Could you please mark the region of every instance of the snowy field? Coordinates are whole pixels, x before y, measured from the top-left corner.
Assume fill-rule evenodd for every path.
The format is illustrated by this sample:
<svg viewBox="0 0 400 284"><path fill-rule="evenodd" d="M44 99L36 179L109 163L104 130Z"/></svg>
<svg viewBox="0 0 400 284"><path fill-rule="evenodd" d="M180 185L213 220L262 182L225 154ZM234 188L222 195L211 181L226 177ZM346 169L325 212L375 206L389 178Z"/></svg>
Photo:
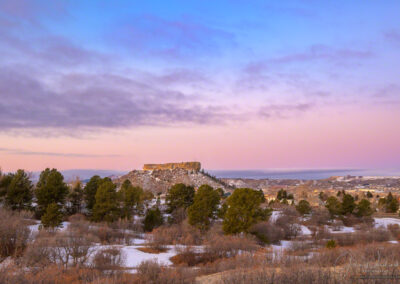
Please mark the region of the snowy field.
<svg viewBox="0 0 400 284"><path fill-rule="evenodd" d="M382 226L386 228L389 225L394 224L398 224L400 227L400 219L394 218L374 218L375 222L375 227L379 227Z"/></svg>

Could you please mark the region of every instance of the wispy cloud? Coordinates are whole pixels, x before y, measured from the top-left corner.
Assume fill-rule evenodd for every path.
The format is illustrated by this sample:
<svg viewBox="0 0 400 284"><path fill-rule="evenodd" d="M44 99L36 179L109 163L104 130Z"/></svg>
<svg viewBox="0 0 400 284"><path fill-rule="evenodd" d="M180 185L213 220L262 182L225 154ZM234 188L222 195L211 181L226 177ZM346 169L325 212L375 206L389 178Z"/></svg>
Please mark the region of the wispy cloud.
<svg viewBox="0 0 400 284"><path fill-rule="evenodd" d="M311 110L314 106L313 104L309 103L299 103L297 104L271 104L265 105L260 107L259 111L259 115L264 118L286 118L293 117Z"/></svg>
<svg viewBox="0 0 400 284"><path fill-rule="evenodd" d="M180 19L169 20L153 15L142 15L122 21L115 26L110 32L109 36L124 48L139 53L166 58L179 59L189 58L193 60L194 56L213 55L221 54L223 48L231 47L235 45L235 38L234 34L218 28L213 27L200 23L189 17L183 17Z"/></svg>
<svg viewBox="0 0 400 284"><path fill-rule="evenodd" d="M115 157L119 157L120 155L109 154L107 155L92 154L76 153L71 153L51 152L31 151L20 149L4 148L0 148L0 152L1 152L12 155L33 156L48 156L63 157L84 158L90 157L91 158L99 158L106 157L110 158Z"/></svg>
<svg viewBox="0 0 400 284"><path fill-rule="evenodd" d="M79 128L103 128L126 127L150 125L172 125L190 123L200 124L217 123L222 123L234 116L227 107L215 105L208 105L181 92L164 89L160 86L150 85L142 81L136 81L130 78L109 74L71 74L60 77L60 88L50 86L29 74L19 71L2 68L0 72L0 92L1 96L0 109L1 130L24 128L55 128L59 127L72 129Z"/></svg>
<svg viewBox="0 0 400 284"><path fill-rule="evenodd" d="M244 71L249 74L259 73L265 71L278 65L285 65L295 63L303 63L313 61L321 61L333 64L344 64L346 65L359 62L361 60L371 59L375 54L369 50L361 50L350 48L336 48L321 44L311 46L307 49L301 52L295 52L273 57L263 60L252 62L245 66Z"/></svg>
<svg viewBox="0 0 400 284"><path fill-rule="evenodd" d="M384 37L388 40L392 41L393 42L400 43L400 32L398 31L391 30L393 31L389 31L384 33Z"/></svg>

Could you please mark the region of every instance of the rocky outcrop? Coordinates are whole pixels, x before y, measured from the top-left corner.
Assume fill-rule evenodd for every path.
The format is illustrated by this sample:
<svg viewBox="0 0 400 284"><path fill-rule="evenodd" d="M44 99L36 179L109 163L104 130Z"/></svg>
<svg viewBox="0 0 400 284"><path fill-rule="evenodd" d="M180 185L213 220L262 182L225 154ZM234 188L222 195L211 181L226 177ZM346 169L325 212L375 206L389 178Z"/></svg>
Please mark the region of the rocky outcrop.
<svg viewBox="0 0 400 284"><path fill-rule="evenodd" d="M183 162L179 163L175 163L155 164L146 164L142 167L144 171L163 170L184 169L188 171L199 171L201 170L201 166L200 162Z"/></svg>
<svg viewBox="0 0 400 284"><path fill-rule="evenodd" d="M155 193L165 193L172 185L179 183L183 183L197 188L204 184L207 184L215 188L222 188L226 191L232 189L222 181L208 174L201 171L192 170L188 170L180 168L174 168L176 169L160 170L159 169L142 171L138 170L134 170L123 176L122 176L114 181L118 184L122 184L126 179L130 180L133 185L142 187L145 190L149 190Z"/></svg>

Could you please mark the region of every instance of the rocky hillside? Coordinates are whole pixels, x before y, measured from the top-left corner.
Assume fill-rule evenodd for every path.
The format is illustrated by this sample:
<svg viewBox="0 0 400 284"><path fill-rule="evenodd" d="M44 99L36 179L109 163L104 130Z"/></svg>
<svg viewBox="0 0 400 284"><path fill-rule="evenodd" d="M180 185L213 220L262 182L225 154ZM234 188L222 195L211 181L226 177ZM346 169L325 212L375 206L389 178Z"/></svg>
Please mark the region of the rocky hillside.
<svg viewBox="0 0 400 284"><path fill-rule="evenodd" d="M118 184L120 184L127 179L135 186L140 186L145 190L149 190L155 193L161 192L164 193L173 185L178 183L182 183L193 186L197 188L204 184L207 184L215 188L222 188L226 191L232 189L222 181L204 172L198 171L190 171L178 168L177 169L167 170L158 170L148 171L134 170L114 180Z"/></svg>

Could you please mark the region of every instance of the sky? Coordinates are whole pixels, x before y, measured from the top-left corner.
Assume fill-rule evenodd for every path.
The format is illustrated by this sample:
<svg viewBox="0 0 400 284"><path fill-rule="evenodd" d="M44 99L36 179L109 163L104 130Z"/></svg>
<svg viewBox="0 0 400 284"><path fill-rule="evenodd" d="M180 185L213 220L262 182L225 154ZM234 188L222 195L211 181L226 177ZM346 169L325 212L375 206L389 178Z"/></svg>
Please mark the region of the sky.
<svg viewBox="0 0 400 284"><path fill-rule="evenodd" d="M139 169L145 163L200 161L205 169L261 169L400 168L400 3L396 1L319 1L309 0L287 1L263 1L221 0L209 1L113 1L103 0L89 1L0 0L0 166L6 172L21 168L34 172L51 166L60 169L103 169L124 170Z"/></svg>

